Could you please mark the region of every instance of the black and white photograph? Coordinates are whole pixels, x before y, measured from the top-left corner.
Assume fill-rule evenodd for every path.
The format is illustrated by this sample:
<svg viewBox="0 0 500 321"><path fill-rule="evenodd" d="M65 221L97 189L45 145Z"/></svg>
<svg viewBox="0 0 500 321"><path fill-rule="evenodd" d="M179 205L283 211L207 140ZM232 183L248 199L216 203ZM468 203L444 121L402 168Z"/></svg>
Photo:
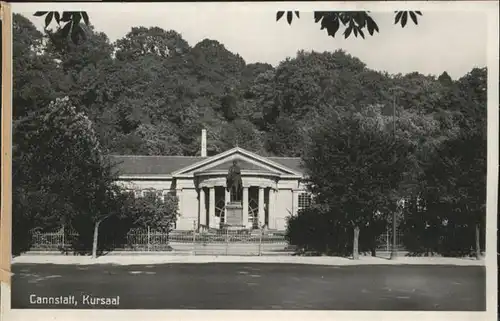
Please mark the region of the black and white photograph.
<svg viewBox="0 0 500 321"><path fill-rule="evenodd" d="M487 312L488 303L489 262L497 261L488 239L496 237L486 202L491 189L487 175L491 159L489 145L488 87L491 11L498 15L498 3L475 10L438 10L429 6L380 9L358 7L303 7L229 3L162 3L12 4L13 59L12 128L12 244L10 310L139 310L356 311Z"/></svg>

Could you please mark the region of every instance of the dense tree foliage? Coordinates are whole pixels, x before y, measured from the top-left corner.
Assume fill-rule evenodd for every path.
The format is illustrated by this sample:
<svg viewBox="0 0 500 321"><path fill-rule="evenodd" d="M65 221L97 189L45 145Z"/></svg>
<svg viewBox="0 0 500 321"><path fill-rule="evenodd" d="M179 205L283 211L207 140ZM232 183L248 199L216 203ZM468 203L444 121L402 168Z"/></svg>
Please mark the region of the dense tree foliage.
<svg viewBox="0 0 500 321"><path fill-rule="evenodd" d="M354 258L358 258L358 237L361 229L367 230L374 237L384 232L385 225L379 223L387 220L388 214L392 213L393 207L401 196L400 189L403 174L414 169L410 156L414 153L414 146L403 136L396 136L388 127L388 118L382 116L379 109L367 107L359 111L348 108L339 111L322 120L317 118L318 125L311 135L311 142L307 148L303 158L307 176L310 183L310 189L315 198L316 203L322 205L323 215L326 224L330 221L346 229L343 234L351 227L354 232L353 247ZM341 233L337 230L337 237Z"/></svg>
<svg viewBox="0 0 500 321"><path fill-rule="evenodd" d="M14 235L24 240L23 233L30 232L32 228L41 228L52 229L66 224L77 230L89 224L96 224L106 216L114 214L112 182L116 178L111 175L111 168L103 162L98 140L88 117L71 105L68 98L58 99L47 106L14 121L13 178L13 199ZM79 233L84 239L86 233ZM81 224L73 224L76 220ZM86 242L83 238L78 241Z"/></svg>
<svg viewBox="0 0 500 321"><path fill-rule="evenodd" d="M168 194L163 198L152 190L152 193L147 194L143 197L139 198L132 197L128 197L123 210L129 211L127 218L133 220L133 225L136 229L145 230L148 228L152 228L155 232L167 233L171 231L176 220L178 213L177 207L178 201L176 197Z"/></svg>
<svg viewBox="0 0 500 321"><path fill-rule="evenodd" d="M333 52L300 52L275 66L262 63L247 64L242 57L229 51L217 40L205 39L196 44L188 44L177 31L151 27L134 27L123 37L112 44L106 35L95 30L81 13L77 25L86 30L84 41L68 41L67 24L58 29L41 33L23 16L14 15L14 153L16 206L31 204L29 208L14 210L14 224L55 228L66 215L75 221L72 201L62 201L61 187L70 184L52 164L46 173L56 182L47 181L40 168L53 162L64 168L74 168L66 174L77 179L84 168L78 153L90 152L94 146L99 148L98 154L199 155L201 128L207 129L207 146L209 155L224 151L237 145L262 155L302 157L316 196L314 206L290 220L289 236L292 243L320 252L353 253L353 230L359 231L360 251L373 250L373 240L384 230L392 212L397 210L400 227L409 237L403 241L416 254L431 252L451 254L477 252L475 234L484 237L486 104L486 68L477 68L455 81L445 71L438 77L414 73L392 75L367 68L363 62L341 50ZM120 193L105 193L85 177L81 179L79 188L107 196L106 205L127 217L118 218L138 227L152 224L169 229L175 214L165 222L157 220L159 211L173 212L173 206L149 208L147 204L132 204ZM88 236L80 241L87 247L101 238L94 231L117 223L118 215L110 217L95 203L86 215L78 217ZM454 226L472 233L459 249L452 250L442 238L455 232ZM113 179L107 164L100 163L95 169L106 186ZM91 128L81 133L70 123L79 117L84 117ZM53 151L56 141L69 148L60 148L46 159L40 148ZM138 210L148 213L148 223L134 219ZM90 135L95 143L85 139L74 141L80 135ZM54 114L53 106L61 106L61 114ZM67 100L50 103L64 96ZM398 14L401 23L405 14ZM69 18L60 14L58 20ZM37 218L36 213L48 213ZM474 150L474 156L465 155ZM119 207L128 204L128 210Z"/></svg>
<svg viewBox="0 0 500 321"><path fill-rule="evenodd" d="M455 122L460 125L460 130L448 131L448 135L442 137L441 144L436 147L422 165L421 181L416 194L410 199L403 228L405 232L405 242L409 250L415 253L442 253L448 255L474 255L478 258L485 245L486 165L486 132L487 126L486 69L475 69L454 83L446 80L455 97L450 101L457 104L448 107L459 112ZM450 119L443 119L448 124Z"/></svg>

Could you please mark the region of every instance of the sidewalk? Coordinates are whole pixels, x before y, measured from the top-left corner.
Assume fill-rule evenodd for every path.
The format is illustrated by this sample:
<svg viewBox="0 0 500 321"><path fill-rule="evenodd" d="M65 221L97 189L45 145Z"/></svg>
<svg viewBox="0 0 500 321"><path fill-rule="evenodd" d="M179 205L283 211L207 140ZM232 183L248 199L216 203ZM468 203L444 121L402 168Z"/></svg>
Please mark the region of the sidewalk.
<svg viewBox="0 0 500 321"><path fill-rule="evenodd" d="M480 260L476 260L472 258L417 257L399 257L393 261L385 258L366 256L361 256L359 260L353 260L348 258L323 256L319 257L291 256L206 256L185 255L183 256L156 253L155 255L125 255L103 256L93 259L88 256L37 255L23 255L13 258L12 264L26 263L30 264L62 264L81 265L104 264L129 265L143 265L177 263L275 263L298 264L308 264L338 266L357 265L445 265L468 266L485 266L484 258Z"/></svg>

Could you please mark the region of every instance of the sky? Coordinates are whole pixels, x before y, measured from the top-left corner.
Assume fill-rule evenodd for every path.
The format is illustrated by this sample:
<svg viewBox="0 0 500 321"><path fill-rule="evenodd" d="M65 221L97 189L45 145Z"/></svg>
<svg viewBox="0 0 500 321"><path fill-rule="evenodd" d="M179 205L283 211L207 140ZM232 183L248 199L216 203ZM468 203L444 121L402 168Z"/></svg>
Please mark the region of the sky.
<svg viewBox="0 0 500 321"><path fill-rule="evenodd" d="M411 22L404 28L399 25L394 25L394 12L371 12L372 16L379 26L380 33L371 36L367 35L366 39L351 37L345 40L339 32L334 39L326 34L326 30L320 30L320 24L315 23L312 12L302 11L299 19L295 18L291 26L283 19L276 22L276 10L252 10L231 4L219 3L217 7L200 8L178 4L176 6L166 3L152 7L135 4L135 11L122 4L104 4L94 3L86 9L95 29L105 33L112 42L124 36L134 27L139 26L151 27L157 26L167 30L176 30L192 46L206 38L217 40L232 52L240 54L247 63L262 62L269 63L275 66L288 57L294 57L298 50L331 51L342 49L364 62L369 68L394 74L399 73L419 72L425 74L439 75L445 70L454 79L460 78L475 67L483 67L487 65L487 16L484 11L455 10L439 11L423 11L418 27ZM22 14L30 19L41 30L44 24L43 18L33 16L33 12L45 10L40 3L13 5L13 12ZM69 10L63 7L59 11Z"/></svg>

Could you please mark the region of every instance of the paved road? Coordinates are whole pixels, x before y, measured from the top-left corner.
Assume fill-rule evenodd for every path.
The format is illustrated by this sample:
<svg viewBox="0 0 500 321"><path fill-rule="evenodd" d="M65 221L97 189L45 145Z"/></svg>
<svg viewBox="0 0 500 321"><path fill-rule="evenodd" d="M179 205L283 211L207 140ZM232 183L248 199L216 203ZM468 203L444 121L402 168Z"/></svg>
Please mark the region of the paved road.
<svg viewBox="0 0 500 321"><path fill-rule="evenodd" d="M287 264L211 263L207 264L171 264L118 266L114 265L92 265L88 266L40 264L13 264L12 299L12 308L88 308L151 309L266 309L365 310L442 310L485 311L485 267L453 266L394 266L384 265L362 266L327 266ZM30 304L30 295L40 297L50 297L74 295L77 305L44 305ZM120 297L119 306L82 303L85 294L95 297Z"/></svg>

